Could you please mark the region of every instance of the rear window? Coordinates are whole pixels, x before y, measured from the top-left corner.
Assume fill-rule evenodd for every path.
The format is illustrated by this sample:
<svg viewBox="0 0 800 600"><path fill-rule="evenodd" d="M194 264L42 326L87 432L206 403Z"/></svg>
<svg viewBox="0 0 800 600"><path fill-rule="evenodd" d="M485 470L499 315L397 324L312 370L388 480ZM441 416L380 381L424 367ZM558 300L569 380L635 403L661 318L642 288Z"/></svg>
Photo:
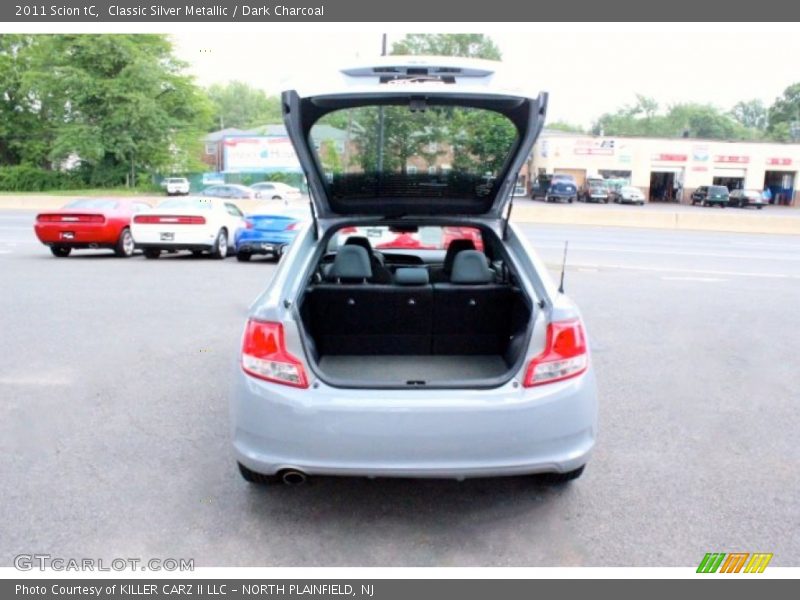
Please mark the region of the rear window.
<svg viewBox="0 0 800 600"><path fill-rule="evenodd" d="M709 189L709 193L716 194L728 194L728 190L726 187L722 186L710 186Z"/></svg>
<svg viewBox="0 0 800 600"><path fill-rule="evenodd" d="M477 250L483 250L483 240L479 229L471 227L425 226L400 229L387 226L368 226L364 227L347 227L338 231L334 237L334 247L345 245L350 237L365 237L373 248L377 250L405 249L424 250L446 250L452 241L458 239L466 239L471 241Z"/></svg>
<svg viewBox="0 0 800 600"><path fill-rule="evenodd" d="M187 180L183 178L169 178L168 180L167 178L167 183L175 184L179 184L187 182Z"/></svg>
<svg viewBox="0 0 800 600"><path fill-rule="evenodd" d="M489 197L500 183L498 178L516 143L518 135L516 127L508 118L491 110L457 106L429 106L424 110L413 110L408 106L387 105L350 108L326 114L312 126L310 138L325 176L331 199L388 198L423 198L478 200Z"/></svg>
<svg viewBox="0 0 800 600"><path fill-rule="evenodd" d="M86 209L103 210L114 209L117 205L117 201L108 199L81 199L70 202L64 208L75 209Z"/></svg>

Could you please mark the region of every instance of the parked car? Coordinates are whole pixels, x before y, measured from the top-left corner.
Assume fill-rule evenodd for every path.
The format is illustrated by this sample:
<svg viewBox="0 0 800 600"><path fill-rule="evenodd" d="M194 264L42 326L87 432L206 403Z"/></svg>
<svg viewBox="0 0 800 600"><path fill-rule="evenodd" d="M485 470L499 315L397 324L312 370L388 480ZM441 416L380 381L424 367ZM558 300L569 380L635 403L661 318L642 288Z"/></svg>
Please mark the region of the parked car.
<svg viewBox="0 0 800 600"><path fill-rule="evenodd" d="M146 258L153 259L158 258L162 251L190 250L196 255L209 252L214 258L224 259L232 248L234 237L238 229L245 226L244 215L235 204L201 197L187 197L179 199L165 200L156 208L138 214L132 219L131 230L136 247L142 249Z"/></svg>
<svg viewBox="0 0 800 600"><path fill-rule="evenodd" d="M692 193L691 197L692 205L700 204L703 206L709 206L716 205L722 208L728 205L729 197L729 192L726 186L713 185L709 186L700 186Z"/></svg>
<svg viewBox="0 0 800 600"><path fill-rule="evenodd" d="M535 178L531 187L531 199L543 198L542 199L546 198L547 192L550 186L553 176L549 174L540 174Z"/></svg>
<svg viewBox="0 0 800 600"><path fill-rule="evenodd" d="M578 194L578 199L587 202L597 202L608 203L609 199L609 189L605 181L601 178L587 177Z"/></svg>
<svg viewBox="0 0 800 600"><path fill-rule="evenodd" d="M260 193L246 186L237 184L222 184L220 185L215 185L205 188L200 194L204 196L232 199L256 199L261 197Z"/></svg>
<svg viewBox="0 0 800 600"><path fill-rule="evenodd" d="M573 178L559 177L554 177L551 181L550 185L545 196L545 202L559 202L565 199L569 204L577 199L578 188Z"/></svg>
<svg viewBox="0 0 800 600"><path fill-rule="evenodd" d="M738 189L731 192L730 191L728 203L729 206L745 208L749 206L754 206L758 209L762 209L767 202L764 198L762 191L751 189L746 190Z"/></svg>
<svg viewBox="0 0 800 600"><path fill-rule="evenodd" d="M174 195L188 195L190 192L190 184L187 178L166 178L163 183L167 195L171 196Z"/></svg>
<svg viewBox="0 0 800 600"><path fill-rule="evenodd" d="M626 204L636 204L640 206L644 205L645 201L644 195L639 188L632 186L620 186L613 194L613 201L617 203Z"/></svg>
<svg viewBox="0 0 800 600"><path fill-rule="evenodd" d="M134 245L130 230L131 219L135 214L151 208L149 204L136 200L91 198L73 200L60 209L41 213L36 216L34 227L35 234L40 241L49 247L55 257L66 257L75 249L89 249L106 248L114 250L116 256L129 257L134 253Z"/></svg>
<svg viewBox="0 0 800 600"><path fill-rule="evenodd" d="M237 259L243 262L249 261L253 255L267 255L276 260L282 256L288 246L294 239L301 224L311 218L308 210L285 211L278 213L266 207L261 210L246 215L243 227L236 232L234 240Z"/></svg>
<svg viewBox="0 0 800 600"><path fill-rule="evenodd" d="M302 196L300 189L281 182L260 182L249 187L259 194L261 198L276 200L299 200Z"/></svg>
<svg viewBox="0 0 800 600"><path fill-rule="evenodd" d="M525 197L528 195L525 187L526 186L517 184L514 188L512 193L513 197Z"/></svg>
<svg viewBox="0 0 800 600"><path fill-rule="evenodd" d="M407 66L400 57L391 57L391 86L374 64L342 71L343 87L306 98L291 90L282 94L286 127L309 182L316 221L300 229L263 294L253 303L243 331L231 399L233 448L242 477L252 483L301 483L308 476L319 475L456 478L540 474L561 482L578 478L589 458L597 433L597 394L587 335L578 307L552 282L546 266L531 248L526 233L505 219L509 197L500 185L480 187L488 157L476 152L474 160L455 167L451 178L420 186L418 176L389 171L399 158L397 147L364 145L351 164L377 164L372 153L383 152L387 172L364 172L356 166L328 180L315 151L316 129L351 118L362 128L376 127L378 111L384 111L411 136L426 132L427 121L418 118L421 101L432 117L464 113L475 124L507 118L509 135L498 137L507 154L495 176L500 183L524 166L545 117L547 94L525 98L505 87L486 62L416 56ZM368 239L337 245L335 236L354 227L376 229L375 239L398 233L417 234L426 248L386 248L377 264ZM469 239L443 247L444 230L436 237L421 230L449 227L474 227L482 237L484 251L473 248ZM445 282L431 284L431 273L441 273L445 264L452 266ZM390 279L382 284L375 281L375 263L390 273ZM374 185L391 174L391 186ZM457 140L438 140L443 148Z"/></svg>

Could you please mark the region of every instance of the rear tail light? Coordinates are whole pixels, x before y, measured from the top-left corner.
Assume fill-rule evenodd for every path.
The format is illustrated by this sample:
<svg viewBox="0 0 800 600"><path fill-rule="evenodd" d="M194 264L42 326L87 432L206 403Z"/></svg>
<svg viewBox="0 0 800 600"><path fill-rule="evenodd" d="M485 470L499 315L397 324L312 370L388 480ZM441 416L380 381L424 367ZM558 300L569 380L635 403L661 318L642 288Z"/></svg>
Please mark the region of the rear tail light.
<svg viewBox="0 0 800 600"><path fill-rule="evenodd" d="M341 234L350 234L357 233L357 229L358 228L350 226L352 227L345 227L339 230L340 235Z"/></svg>
<svg viewBox="0 0 800 600"><path fill-rule="evenodd" d="M245 228L248 229L253 229L254 227L254 225L252 221L248 219L246 219L245 222Z"/></svg>
<svg viewBox="0 0 800 600"><path fill-rule="evenodd" d="M134 223L143 224L168 224L172 225L176 224L183 225L201 225L206 223L206 219L201 216L182 216L160 215L138 215L134 217Z"/></svg>
<svg viewBox="0 0 800 600"><path fill-rule="evenodd" d="M549 323L547 331L546 347L543 352L532 360L528 366L523 385L529 387L565 380L580 375L588 368L589 359L585 333L579 319Z"/></svg>
<svg viewBox="0 0 800 600"><path fill-rule="evenodd" d="M287 231L291 231L296 230L299 224L300 223L296 221L294 222L289 223L285 229Z"/></svg>
<svg viewBox="0 0 800 600"><path fill-rule="evenodd" d="M62 222L73 223L104 223L106 218L102 215L78 214L41 214L37 216L37 222L53 222L58 223Z"/></svg>
<svg viewBox="0 0 800 600"><path fill-rule="evenodd" d="M288 352L285 348L285 341L283 325L279 323L259 321L250 319L247 324L243 340L241 365L244 371L255 377L268 381L300 388L308 388L308 382L302 362Z"/></svg>

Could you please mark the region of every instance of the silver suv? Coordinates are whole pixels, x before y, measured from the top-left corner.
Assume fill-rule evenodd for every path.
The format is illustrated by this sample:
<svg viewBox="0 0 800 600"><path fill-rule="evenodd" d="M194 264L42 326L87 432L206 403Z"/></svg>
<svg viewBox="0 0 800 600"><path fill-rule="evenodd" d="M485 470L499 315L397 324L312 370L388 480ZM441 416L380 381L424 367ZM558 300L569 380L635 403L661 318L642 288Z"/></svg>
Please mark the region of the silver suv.
<svg viewBox="0 0 800 600"><path fill-rule="evenodd" d="M520 231L508 221L513 185L544 123L547 94L531 97L503 87L494 63L389 56L383 64L342 70L340 87L306 96L289 90L282 97L285 123L310 186L313 217L298 233L263 294L253 304L244 330L232 395L232 434L239 470L247 481L298 483L313 475L464 478L489 476L543 474L555 481L573 480L583 472L597 435L597 394L586 331L577 306L553 284L545 267Z"/></svg>

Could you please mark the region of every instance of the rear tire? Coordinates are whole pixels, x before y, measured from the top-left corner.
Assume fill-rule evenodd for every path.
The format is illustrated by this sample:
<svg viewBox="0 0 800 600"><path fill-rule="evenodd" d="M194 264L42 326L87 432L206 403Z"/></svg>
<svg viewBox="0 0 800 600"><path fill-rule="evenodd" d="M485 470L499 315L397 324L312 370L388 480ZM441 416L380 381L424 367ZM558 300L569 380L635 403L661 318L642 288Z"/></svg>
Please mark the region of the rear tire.
<svg viewBox="0 0 800 600"><path fill-rule="evenodd" d="M759 210L763 209L763 206L762 205L758 205L757 208Z"/></svg>
<svg viewBox="0 0 800 600"><path fill-rule="evenodd" d="M228 255L228 243L227 232L224 228L219 231L211 253L211 256L216 259L222 260Z"/></svg>
<svg viewBox="0 0 800 600"><path fill-rule="evenodd" d="M121 233L114 249L115 254L119 257L128 258L132 256L134 252L135 246L132 236L128 228L124 228Z"/></svg>
<svg viewBox="0 0 800 600"><path fill-rule="evenodd" d="M276 475L266 475L255 472L249 469L240 463L237 463L241 475L247 482L258 485L275 484L279 483L282 480Z"/></svg>
<svg viewBox="0 0 800 600"><path fill-rule="evenodd" d="M59 246L51 246L50 249L52 254L56 257L63 258L68 256L71 252L71 248L67 247Z"/></svg>
<svg viewBox="0 0 800 600"><path fill-rule="evenodd" d="M158 259L161 254L161 250L156 248L147 248L143 250L145 258L150 259Z"/></svg>
<svg viewBox="0 0 800 600"><path fill-rule="evenodd" d="M244 252L238 252L236 256L238 262L249 262L252 256L250 253Z"/></svg>
<svg viewBox="0 0 800 600"><path fill-rule="evenodd" d="M282 200L282 197L278 195L274 195L272 198L272 200Z"/></svg>
<svg viewBox="0 0 800 600"><path fill-rule="evenodd" d="M558 485L561 484L565 484L580 477L584 471L585 465L568 472L560 473L548 473L543 475L542 478L545 483Z"/></svg>

